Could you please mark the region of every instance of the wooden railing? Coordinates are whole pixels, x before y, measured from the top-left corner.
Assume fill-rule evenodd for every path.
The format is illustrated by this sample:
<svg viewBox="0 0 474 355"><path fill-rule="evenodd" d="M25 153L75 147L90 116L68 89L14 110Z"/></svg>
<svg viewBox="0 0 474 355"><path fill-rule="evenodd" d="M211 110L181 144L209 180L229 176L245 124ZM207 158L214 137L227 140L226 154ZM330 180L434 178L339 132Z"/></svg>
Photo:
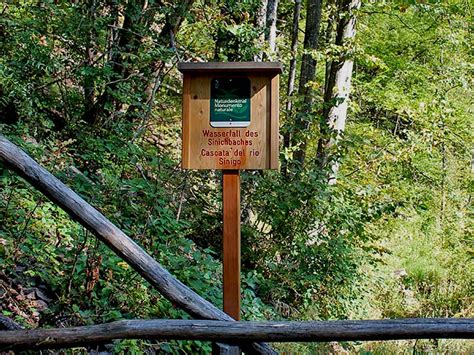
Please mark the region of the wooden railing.
<svg viewBox="0 0 474 355"><path fill-rule="evenodd" d="M0 351L11 349L28 349L60 347L70 347L86 344L109 342L114 339L134 338L187 339L216 341L237 344L245 351L250 353L271 354L276 352L262 341L306 341L379 340L435 338L474 338L474 319L417 319L311 322L237 322L175 278L170 273L116 226L68 187L43 168L24 152L0 134L0 161L18 173L76 220L89 230L132 267L166 298L195 318L204 320L189 321L181 320L129 320L91 326L58 329L14 330L0 331Z"/></svg>
<svg viewBox="0 0 474 355"><path fill-rule="evenodd" d="M338 321L276 322L248 322L197 320L170 320L125 320L109 323L89 326L65 328L26 330L0 331L0 350L42 349L47 348L70 347L108 343L115 339L183 339L220 342L242 346L249 342L305 342L350 341L415 339L450 338L474 338L474 319L408 319L386 320Z"/></svg>

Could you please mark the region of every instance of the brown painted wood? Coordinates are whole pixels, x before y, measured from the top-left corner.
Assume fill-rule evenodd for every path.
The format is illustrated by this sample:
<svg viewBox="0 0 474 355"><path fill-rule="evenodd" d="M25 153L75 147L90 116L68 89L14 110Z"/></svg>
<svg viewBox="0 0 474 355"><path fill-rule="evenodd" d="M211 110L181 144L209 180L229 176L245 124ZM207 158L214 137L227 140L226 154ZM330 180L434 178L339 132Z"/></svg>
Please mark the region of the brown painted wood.
<svg viewBox="0 0 474 355"><path fill-rule="evenodd" d="M225 170L223 173L223 298L224 312L231 316L234 320L240 320L240 256L241 252L240 211L240 175L238 170Z"/></svg>
<svg viewBox="0 0 474 355"><path fill-rule="evenodd" d="M249 79L251 83L251 96L250 100L251 112L250 126L243 128L215 128L210 125L210 95L211 80L215 78L228 77L229 73L225 75L208 72L199 74L185 74L183 80L183 101L182 168L187 169L217 169L221 170L252 169L278 169L278 157L279 153L278 136L279 123L278 116L278 75L270 77L255 73L243 76ZM218 145L210 142L223 139L212 139L204 132L214 134L231 134L239 135L231 140L246 143L242 145ZM221 153L230 154L223 159ZM214 155L209 157L208 152ZM234 154L239 151L239 156ZM203 156L203 150L207 153Z"/></svg>
<svg viewBox="0 0 474 355"><path fill-rule="evenodd" d="M270 122L269 143L270 150L269 154L270 166L274 169L278 169L279 163L279 149L275 149L274 147L279 147L279 93L278 95L279 87L279 76L275 76L271 79L270 88L270 102L268 106L270 111L269 115L271 118Z"/></svg>
<svg viewBox="0 0 474 355"><path fill-rule="evenodd" d="M110 342L115 339L181 339L211 341L221 341L226 343L241 344L248 341L295 342L361 341L386 340L451 338L474 339L474 319L433 318L428 319L365 320L353 321L259 322L239 322L196 320L125 320L99 325L68 328L0 331L0 347L2 351L10 350L70 347Z"/></svg>
<svg viewBox="0 0 474 355"><path fill-rule="evenodd" d="M160 264L149 255L142 248L98 211L84 200L68 187L42 167L24 152L0 134L0 162L5 163L7 167L16 171L34 187L40 191L69 214L72 218L80 223L108 246L134 269L165 297L173 303L194 317L204 319L234 320L230 316L213 305L175 278ZM253 351L261 353L275 353L267 344L252 344Z"/></svg>
<svg viewBox="0 0 474 355"><path fill-rule="evenodd" d="M191 117L191 78L187 75L183 80L183 85L182 108L182 116L187 118ZM183 119L182 126L182 142L190 142L191 138L191 127L189 119ZM184 167L185 162L189 162L191 158L190 155L190 144L183 144L182 151L182 163Z"/></svg>
<svg viewBox="0 0 474 355"><path fill-rule="evenodd" d="M215 73L223 71L227 73L232 72L238 72L251 73L258 72L266 75L271 74L282 74L282 67L281 63L271 62L197 62L195 63L178 63L178 70L185 73L193 72L191 73L207 72L211 71Z"/></svg>

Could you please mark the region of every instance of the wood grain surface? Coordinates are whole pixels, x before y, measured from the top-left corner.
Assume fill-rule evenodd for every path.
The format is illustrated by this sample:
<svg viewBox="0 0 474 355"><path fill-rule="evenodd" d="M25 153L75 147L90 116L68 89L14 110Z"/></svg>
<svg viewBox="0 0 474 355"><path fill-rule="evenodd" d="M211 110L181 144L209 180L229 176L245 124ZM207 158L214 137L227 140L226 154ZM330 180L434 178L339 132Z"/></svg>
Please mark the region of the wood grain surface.
<svg viewBox="0 0 474 355"><path fill-rule="evenodd" d="M241 289L240 285L241 257L240 205L240 175L238 170L225 170L223 173L223 296L223 308L226 313L236 320L240 320L240 301Z"/></svg>
<svg viewBox="0 0 474 355"><path fill-rule="evenodd" d="M110 342L115 339L181 339L224 342L228 344L237 344L242 347L245 343L266 341L277 342L310 342L421 339L454 338L474 339L474 319L433 318L429 319L368 320L350 321L258 322L239 322L196 320L125 320L98 325L68 328L0 331L0 350L4 351L9 350L70 347Z"/></svg>
<svg viewBox="0 0 474 355"><path fill-rule="evenodd" d="M278 127L279 123L278 94L278 75L264 76L260 74L252 74L235 76L231 74L224 75L211 73L185 74L183 80L183 95L182 168L187 169L219 169L223 170L260 169L278 169L279 143ZM251 83L250 114L250 126L243 128L215 128L210 125L210 119L211 79L227 77L244 77L249 78Z"/></svg>

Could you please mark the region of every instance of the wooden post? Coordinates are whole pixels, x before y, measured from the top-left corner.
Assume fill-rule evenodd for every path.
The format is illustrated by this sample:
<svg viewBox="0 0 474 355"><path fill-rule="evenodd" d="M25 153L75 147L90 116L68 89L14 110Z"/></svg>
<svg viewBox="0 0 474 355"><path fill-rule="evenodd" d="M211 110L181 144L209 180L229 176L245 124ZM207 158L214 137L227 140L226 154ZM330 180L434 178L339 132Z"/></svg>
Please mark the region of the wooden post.
<svg viewBox="0 0 474 355"><path fill-rule="evenodd" d="M223 298L224 312L236 320L240 320L240 256L241 252L240 229L240 175L239 170L223 170Z"/></svg>
<svg viewBox="0 0 474 355"><path fill-rule="evenodd" d="M183 74L183 102L182 165L183 169L218 169L223 171L223 301L224 313L236 320L240 320L240 180L239 170L250 170L278 169L279 145L279 100L279 75L282 71L281 63L245 62L233 63L179 63L178 68ZM239 348L233 345L217 344L213 349L214 354L239 354Z"/></svg>

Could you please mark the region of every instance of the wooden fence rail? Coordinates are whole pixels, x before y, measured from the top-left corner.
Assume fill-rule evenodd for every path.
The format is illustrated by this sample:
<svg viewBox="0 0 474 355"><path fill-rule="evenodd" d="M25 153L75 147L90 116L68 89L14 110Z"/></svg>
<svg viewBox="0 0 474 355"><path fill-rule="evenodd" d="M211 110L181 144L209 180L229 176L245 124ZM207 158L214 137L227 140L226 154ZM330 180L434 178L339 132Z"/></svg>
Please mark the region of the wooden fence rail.
<svg viewBox="0 0 474 355"><path fill-rule="evenodd" d="M152 285L157 290L165 297L192 316L198 319L205 319L233 321L231 317L200 296L177 279L134 241L98 211L58 179L41 166L17 146L0 134L0 161L26 179L32 186L40 191L52 201L63 209L75 220L84 226L109 247ZM250 351L263 354L275 354L275 351L265 344L259 344L253 343Z"/></svg>
<svg viewBox="0 0 474 355"><path fill-rule="evenodd" d="M0 331L0 351L9 350L56 348L109 343L115 339L183 339L209 341L217 341L241 345L245 342L288 342L292 341L305 342L416 339L449 338L474 338L474 319L449 319L434 318L428 319L369 320L357 321L320 321L298 322L240 322L197 320L124 320L110 323L81 327L46 329Z"/></svg>
<svg viewBox="0 0 474 355"><path fill-rule="evenodd" d="M37 189L41 191L118 254L164 296L179 307L198 319L212 319L205 320L130 320L90 326L59 329L16 330L0 331L0 351L12 349L29 349L71 347L87 344L106 343L116 339L147 338L160 339L188 339L226 342L240 345L247 353L274 354L274 350L262 341L305 341L381 340L398 339L444 338L474 338L474 319L412 319L356 321L308 322L235 322L226 314L204 299L174 277L130 238L99 212L37 163L24 152L0 134L0 161L16 171Z"/></svg>

